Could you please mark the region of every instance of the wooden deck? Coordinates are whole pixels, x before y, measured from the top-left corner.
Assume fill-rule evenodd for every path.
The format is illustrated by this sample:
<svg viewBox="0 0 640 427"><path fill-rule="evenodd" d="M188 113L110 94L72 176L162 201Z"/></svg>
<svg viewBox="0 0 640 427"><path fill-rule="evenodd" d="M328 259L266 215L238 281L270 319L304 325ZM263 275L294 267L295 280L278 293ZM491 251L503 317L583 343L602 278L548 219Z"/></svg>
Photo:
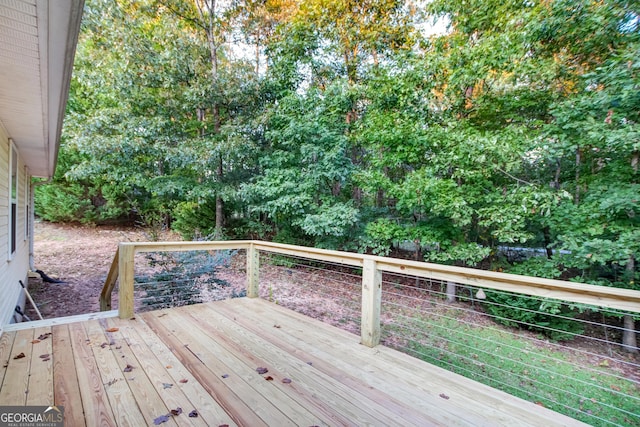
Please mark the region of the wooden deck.
<svg viewBox="0 0 640 427"><path fill-rule="evenodd" d="M513 426L517 425L556 426L583 425L576 421L384 347L369 348L359 344L359 337L260 299L239 298L231 300L139 314L132 320L110 318L5 332L0 339L0 405L64 405L67 426L98 425L138 426L153 425L157 418L179 408L183 413L169 417L164 425L314 426L319 425L427 426L432 425ZM258 367L268 368L268 373L259 374ZM198 417L188 417L195 410Z"/></svg>

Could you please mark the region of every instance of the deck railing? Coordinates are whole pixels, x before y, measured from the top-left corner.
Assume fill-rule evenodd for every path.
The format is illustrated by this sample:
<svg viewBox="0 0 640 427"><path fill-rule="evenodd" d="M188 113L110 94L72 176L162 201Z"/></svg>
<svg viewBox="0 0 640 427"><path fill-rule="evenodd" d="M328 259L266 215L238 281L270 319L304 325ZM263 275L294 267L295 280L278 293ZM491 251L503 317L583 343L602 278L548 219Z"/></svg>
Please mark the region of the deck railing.
<svg viewBox="0 0 640 427"><path fill-rule="evenodd" d="M380 338L380 322L382 287L382 273L384 272L502 291L542 298L546 298L640 314L640 291L511 274L392 258L259 241L237 241L195 242L129 242L120 244L106 280L100 299L101 310L111 310L111 298L115 283L119 280L119 317L124 318L134 317L134 257L136 253L165 251L170 252L230 250L247 250L246 279L247 297L259 297L259 252L273 253L361 268L362 272L362 343L369 346L378 345Z"/></svg>
<svg viewBox="0 0 640 427"><path fill-rule="evenodd" d="M318 295L310 303L323 306L315 309L300 305L289 307L313 315L334 317L331 323L360 334L362 344L372 347L382 343L456 372L595 425L640 425L640 358L621 343L622 333L630 333L622 318L638 318L640 314L640 291L524 276L383 257L258 241L227 241L223 242L152 242L120 244L101 296L101 310L111 309L111 296L117 280L120 318L132 318L142 294L137 288L136 264L154 253L233 251L247 259L244 269L246 296L253 298L261 296L286 306L291 299L291 288L297 287L296 296L312 294ZM511 322L490 310L492 305L537 315L541 311L551 312L549 319L579 323L581 332L561 331L525 320ZM543 309L555 301L587 315L573 317L560 310ZM503 301L512 297L525 305L512 308ZM559 332L564 338L548 338ZM527 300L535 301L534 308L526 304ZM148 290L157 282L145 284Z"/></svg>

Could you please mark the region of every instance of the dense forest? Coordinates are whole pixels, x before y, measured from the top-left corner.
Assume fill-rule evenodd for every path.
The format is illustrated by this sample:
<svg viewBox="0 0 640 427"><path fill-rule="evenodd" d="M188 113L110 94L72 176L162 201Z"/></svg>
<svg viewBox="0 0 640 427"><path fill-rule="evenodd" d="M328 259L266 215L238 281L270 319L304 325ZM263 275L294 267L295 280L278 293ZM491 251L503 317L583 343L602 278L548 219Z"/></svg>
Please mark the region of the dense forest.
<svg viewBox="0 0 640 427"><path fill-rule="evenodd" d="M387 0L86 0L57 172L52 182L37 188L36 211L44 220L90 222L135 221L150 227L170 227L188 238L254 238L387 255L396 244L411 242L416 259L638 289L640 236L640 3L626 0L435 0L430 2ZM538 248L543 256L506 257L508 248Z"/></svg>

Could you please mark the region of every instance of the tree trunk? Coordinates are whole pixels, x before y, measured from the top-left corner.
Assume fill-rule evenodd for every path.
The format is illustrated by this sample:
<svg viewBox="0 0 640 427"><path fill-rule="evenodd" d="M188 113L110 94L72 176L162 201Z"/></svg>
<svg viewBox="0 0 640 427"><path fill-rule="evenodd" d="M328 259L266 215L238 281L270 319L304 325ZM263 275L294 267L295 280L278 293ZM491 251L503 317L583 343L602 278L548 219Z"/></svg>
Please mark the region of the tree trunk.
<svg viewBox="0 0 640 427"><path fill-rule="evenodd" d="M550 227L546 226L543 229L543 234L546 253L548 259L552 259L553 255L553 251L550 246L552 242L551 241Z"/></svg>
<svg viewBox="0 0 640 427"><path fill-rule="evenodd" d="M211 80L214 90L217 90L218 76L218 69L219 67L217 53L223 41L216 38L215 29L217 14L216 8L217 4L215 0L211 1L194 0L206 35L210 53L211 70L212 76ZM215 239L222 238L225 220L224 215L224 202L219 193L216 196ZM221 124L220 109L220 105L216 103L212 106L212 112L214 124L214 133L219 135ZM220 186L224 177L222 154L220 149L217 160L216 179Z"/></svg>
<svg viewBox="0 0 640 427"><path fill-rule="evenodd" d="M622 347L625 351L633 353L638 353L634 316L630 314L628 314L623 316L624 326L622 342ZM633 255L631 255L628 260L626 268L629 281L633 281L635 274L635 259Z"/></svg>
<svg viewBox="0 0 640 427"><path fill-rule="evenodd" d="M224 202L222 198L218 192L216 199L216 211L215 226L215 230L214 234L216 239L221 239L223 236L223 231L225 223L224 210ZM218 154L218 165L216 175L219 185L222 181L223 177L223 167L222 154Z"/></svg>
<svg viewBox="0 0 640 427"><path fill-rule="evenodd" d="M580 176L581 154L581 151L579 147L576 150L576 158L575 185L576 185L574 197L574 202L576 205L579 204L580 200L580 186L579 182Z"/></svg>
<svg viewBox="0 0 640 427"><path fill-rule="evenodd" d="M447 298L447 302L452 303L456 301L456 284L453 282L448 281L447 284L446 292Z"/></svg>
<svg viewBox="0 0 640 427"><path fill-rule="evenodd" d="M623 318L624 324L623 337L623 341L622 348L626 351L632 353L637 353L638 351L635 326L635 321L633 315L626 314Z"/></svg>

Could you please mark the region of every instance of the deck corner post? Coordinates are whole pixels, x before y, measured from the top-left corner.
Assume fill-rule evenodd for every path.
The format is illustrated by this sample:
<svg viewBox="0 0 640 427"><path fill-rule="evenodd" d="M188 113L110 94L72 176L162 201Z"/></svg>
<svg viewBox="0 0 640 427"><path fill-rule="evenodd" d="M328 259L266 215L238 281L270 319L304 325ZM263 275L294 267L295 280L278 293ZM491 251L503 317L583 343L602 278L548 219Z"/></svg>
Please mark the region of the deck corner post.
<svg viewBox="0 0 640 427"><path fill-rule="evenodd" d="M362 308L361 331L361 343L369 347L373 347L379 344L381 335L380 319L381 309L382 277L382 272L377 267L375 260L366 258L363 260L362 283Z"/></svg>
<svg viewBox="0 0 640 427"><path fill-rule="evenodd" d="M247 264L246 269L247 279L247 296L250 298L255 298L259 297L259 252L253 243L251 243L248 248L246 254L246 260Z"/></svg>
<svg viewBox="0 0 640 427"><path fill-rule="evenodd" d="M128 243L120 243L118 248L119 258L118 264L119 288L119 317L122 319L128 319L134 317L134 267L135 245Z"/></svg>

